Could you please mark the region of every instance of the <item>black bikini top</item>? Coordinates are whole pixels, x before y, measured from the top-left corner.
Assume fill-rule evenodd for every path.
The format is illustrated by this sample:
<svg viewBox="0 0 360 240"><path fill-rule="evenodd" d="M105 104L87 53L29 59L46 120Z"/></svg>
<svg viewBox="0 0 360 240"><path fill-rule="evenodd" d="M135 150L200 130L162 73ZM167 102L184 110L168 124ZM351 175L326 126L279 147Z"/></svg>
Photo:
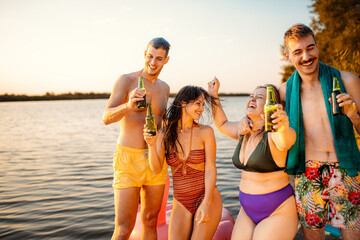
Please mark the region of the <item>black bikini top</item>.
<svg viewBox="0 0 360 240"><path fill-rule="evenodd" d="M238 168L247 171L265 173L269 172L273 172L286 169L285 167L281 168L277 166L272 156L269 145L268 140L268 134L269 133L265 132L262 139L254 150L250 156L246 165L244 165L240 162L239 155L244 136L242 134L240 137L239 142L235 150L233 157L232 156L233 164Z"/></svg>

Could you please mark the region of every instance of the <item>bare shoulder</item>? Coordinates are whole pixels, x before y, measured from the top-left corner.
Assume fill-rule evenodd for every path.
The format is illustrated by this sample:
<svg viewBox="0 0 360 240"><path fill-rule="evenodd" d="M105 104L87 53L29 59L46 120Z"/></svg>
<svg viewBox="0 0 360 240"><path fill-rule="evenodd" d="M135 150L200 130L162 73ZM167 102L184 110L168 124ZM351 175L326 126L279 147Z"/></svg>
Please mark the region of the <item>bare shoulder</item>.
<svg viewBox="0 0 360 240"><path fill-rule="evenodd" d="M210 135L214 135L214 131L213 128L208 125L199 124L198 122L197 126L198 125L199 132L202 136L206 138L207 137L212 136Z"/></svg>
<svg viewBox="0 0 360 240"><path fill-rule="evenodd" d="M341 75L341 78L344 84L346 89L349 93L353 93L359 95L360 93L360 81L359 77L354 74L350 72L344 71L340 71Z"/></svg>
<svg viewBox="0 0 360 240"><path fill-rule="evenodd" d="M358 82L359 82L359 80L358 76L357 76L354 74L350 72L344 71L340 71L341 77L344 82L345 84L345 82L350 83L355 82L353 83Z"/></svg>
<svg viewBox="0 0 360 240"><path fill-rule="evenodd" d="M159 85L160 85L163 90L164 91L168 93L169 95L170 91L170 88L168 84L164 81L160 79L157 80Z"/></svg>
<svg viewBox="0 0 360 240"><path fill-rule="evenodd" d="M119 77L116 81L113 87L110 97L108 101L107 107L115 107L127 101L126 99L129 92L137 86L137 80L136 82L137 77L136 73L131 73L127 74L124 74L120 76Z"/></svg>
<svg viewBox="0 0 360 240"><path fill-rule="evenodd" d="M279 88L279 91L286 91L286 86L287 82L285 82L281 84Z"/></svg>
<svg viewBox="0 0 360 240"><path fill-rule="evenodd" d="M138 74L135 72L133 73L123 74L119 76L119 77L116 82L116 85L120 85L124 87L127 86L133 86L135 84L137 85L138 78Z"/></svg>
<svg viewBox="0 0 360 240"><path fill-rule="evenodd" d="M160 84L165 87L168 87L169 89L169 85L164 81L158 78L157 81L158 79L159 84Z"/></svg>
<svg viewBox="0 0 360 240"><path fill-rule="evenodd" d="M279 88L280 98L281 103L284 104L286 100L286 82L285 82L281 84Z"/></svg>
<svg viewBox="0 0 360 240"><path fill-rule="evenodd" d="M197 131L195 132L194 130L194 135L199 137L200 140L201 138L201 142L206 145L207 144L215 144L215 136L213 128L208 125L203 125L198 123Z"/></svg>

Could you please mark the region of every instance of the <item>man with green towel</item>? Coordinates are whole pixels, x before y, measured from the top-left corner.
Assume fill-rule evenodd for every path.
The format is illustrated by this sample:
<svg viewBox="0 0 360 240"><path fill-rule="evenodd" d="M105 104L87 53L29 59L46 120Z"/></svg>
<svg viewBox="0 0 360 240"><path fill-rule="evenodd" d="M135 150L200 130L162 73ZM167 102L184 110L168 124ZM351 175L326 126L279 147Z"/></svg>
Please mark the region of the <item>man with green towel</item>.
<svg viewBox="0 0 360 240"><path fill-rule="evenodd" d="M319 62L319 50L313 31L308 27L302 24L296 24L287 30L284 37L286 49L285 57L294 64L296 70L285 84L284 82L280 87L281 98L285 105L290 122L290 126L296 130L297 140L293 147L289 150L287 164L287 172L295 177L295 191L297 208L305 239L325 239L325 225L328 223L340 229L343 239L360 239L360 154L354 136L354 128L360 133L360 79L354 74L336 69ZM338 96L337 100L343 108L344 115L338 116L332 115L330 98L331 94L333 77L338 77L342 94Z"/></svg>

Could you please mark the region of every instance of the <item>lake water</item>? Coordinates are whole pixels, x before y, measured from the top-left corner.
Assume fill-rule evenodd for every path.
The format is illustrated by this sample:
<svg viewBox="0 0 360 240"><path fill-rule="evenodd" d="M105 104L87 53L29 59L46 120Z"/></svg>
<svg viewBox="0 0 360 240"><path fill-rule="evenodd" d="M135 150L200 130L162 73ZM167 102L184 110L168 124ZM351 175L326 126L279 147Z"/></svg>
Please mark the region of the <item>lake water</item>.
<svg viewBox="0 0 360 240"><path fill-rule="evenodd" d="M10 102L0 103L0 239L110 239L113 231L114 221L114 211L112 181L112 158L115 150L119 127L118 123L105 126L102 122L102 116L107 100L79 100L75 101ZM217 184L222 196L224 206L236 217L240 207L238 200L238 186L240 179L240 171L233 166L231 158L237 142L227 138L215 130L217 145L217 167L218 171ZM245 102L248 97L224 97L223 105L229 120L239 120L244 114ZM205 116L201 123L213 125ZM168 203L172 201L172 192L170 188Z"/></svg>

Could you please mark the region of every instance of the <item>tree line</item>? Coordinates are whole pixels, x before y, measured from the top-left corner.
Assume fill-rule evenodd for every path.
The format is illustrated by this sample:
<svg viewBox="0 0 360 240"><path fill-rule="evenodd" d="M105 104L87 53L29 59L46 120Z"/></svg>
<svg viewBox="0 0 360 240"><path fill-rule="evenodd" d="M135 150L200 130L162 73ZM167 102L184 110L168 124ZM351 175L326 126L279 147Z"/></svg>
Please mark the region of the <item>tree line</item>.
<svg viewBox="0 0 360 240"><path fill-rule="evenodd" d="M69 92L69 93L56 94L51 92L48 92L44 95L37 95L31 96L23 94L8 94L6 93L2 95L0 95L0 102L26 101L39 101L62 100L71 100L92 99L107 99L110 97L110 93L96 93L92 92L88 93L75 92L73 93ZM219 93L219 96L249 96L249 94L247 93ZM176 93L170 93L170 97L175 97Z"/></svg>
<svg viewBox="0 0 360 240"><path fill-rule="evenodd" d="M109 98L110 94L108 93L96 93L92 92L88 93L74 92L75 93L68 92L70 93L55 94L51 92L48 92L44 95L37 95L31 96L23 94L7 94L0 95L0 102L19 101L35 101L56 100L70 100L91 99L105 99Z"/></svg>
<svg viewBox="0 0 360 240"><path fill-rule="evenodd" d="M319 46L320 55L319 60L324 63L340 70L351 72L360 77L360 0L312 0L312 4L309 6L312 19L310 26L313 30L315 34L315 38ZM282 66L282 82L286 82L287 80L295 70L295 67L291 64L287 63ZM281 47L281 52L284 53L285 49L283 44Z"/></svg>

